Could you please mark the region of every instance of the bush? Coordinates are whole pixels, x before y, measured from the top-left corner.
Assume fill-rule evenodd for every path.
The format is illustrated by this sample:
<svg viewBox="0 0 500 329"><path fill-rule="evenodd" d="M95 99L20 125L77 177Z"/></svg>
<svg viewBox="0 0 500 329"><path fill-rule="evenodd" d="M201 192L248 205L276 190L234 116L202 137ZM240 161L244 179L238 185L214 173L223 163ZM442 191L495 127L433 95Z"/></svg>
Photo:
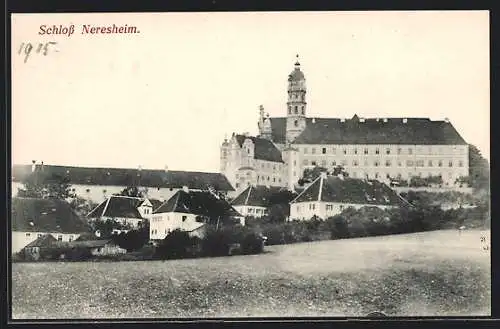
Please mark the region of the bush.
<svg viewBox="0 0 500 329"><path fill-rule="evenodd" d="M241 252L244 254L255 254L262 253L264 248L264 242L261 235L255 232L249 232L244 235L244 236L240 244L241 246Z"/></svg>
<svg viewBox="0 0 500 329"><path fill-rule="evenodd" d="M192 250L197 240L191 238L188 233L179 229L176 229L169 234L160 242L155 251L155 258L162 259L174 259L191 257L192 255L190 251Z"/></svg>
<svg viewBox="0 0 500 329"><path fill-rule="evenodd" d="M224 229L217 230L213 229L208 229L204 237L201 242L201 247L203 255L208 256L227 256L229 253L230 245L234 243L235 239L235 233L229 229Z"/></svg>

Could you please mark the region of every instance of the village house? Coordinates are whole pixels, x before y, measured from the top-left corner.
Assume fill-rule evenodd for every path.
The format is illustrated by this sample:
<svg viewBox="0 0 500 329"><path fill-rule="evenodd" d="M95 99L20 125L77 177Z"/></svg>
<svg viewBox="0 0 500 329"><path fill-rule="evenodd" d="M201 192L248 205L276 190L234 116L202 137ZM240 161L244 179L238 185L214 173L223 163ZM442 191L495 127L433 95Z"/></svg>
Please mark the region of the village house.
<svg viewBox="0 0 500 329"><path fill-rule="evenodd" d="M220 173L184 171L172 171L167 168L158 170L152 169L108 168L81 167L40 164L35 163L31 165L14 165L12 169L12 195L16 196L19 188L22 188L22 182L30 175L35 172L45 175L54 175L68 178L74 193L79 196L94 203L101 203L112 195L118 194L126 188L134 186L139 188L141 192L145 193L145 197L149 199L167 200L184 186L188 186L190 190L205 190L212 189L223 195L235 190L226 177Z"/></svg>
<svg viewBox="0 0 500 329"><path fill-rule="evenodd" d="M314 216L324 219L339 214L345 209L352 207L356 209L375 206L382 209L386 209L408 205L408 202L401 197L393 190L385 184L376 180L370 180L351 178L345 177L341 175L337 176L329 176L325 173L321 173L321 175L316 179L298 196L291 202L290 219L309 220Z"/></svg>
<svg viewBox="0 0 500 329"><path fill-rule="evenodd" d="M135 197L121 196L116 195L108 198L91 211L86 217L90 219L99 219L104 221L111 220L115 220L124 225L128 225L134 229L139 227L145 219L150 219L153 212L153 204L147 199Z"/></svg>
<svg viewBox="0 0 500 329"><path fill-rule="evenodd" d="M88 226L72 209L67 201L56 199L46 199L13 197L11 206L12 222L12 253L20 252L26 246L40 237L44 235L49 234L58 241L63 242L69 242L75 240L82 234L91 231Z"/></svg>
<svg viewBox="0 0 500 329"><path fill-rule="evenodd" d="M160 207L154 211L150 222L150 240L162 240L171 232L178 229L188 232L191 236L204 237L206 224L221 225L238 222L244 225L243 216L234 209L227 201L215 194L209 191L191 191L187 187L179 191Z"/></svg>
<svg viewBox="0 0 500 329"><path fill-rule="evenodd" d="M250 185L233 200L231 201L231 205L241 214L246 217L247 216L258 218L268 214L269 207L278 203L282 203L288 207L289 207L288 201L284 202L280 202L279 196L285 193L289 193L287 189L282 187L264 186L256 186Z"/></svg>

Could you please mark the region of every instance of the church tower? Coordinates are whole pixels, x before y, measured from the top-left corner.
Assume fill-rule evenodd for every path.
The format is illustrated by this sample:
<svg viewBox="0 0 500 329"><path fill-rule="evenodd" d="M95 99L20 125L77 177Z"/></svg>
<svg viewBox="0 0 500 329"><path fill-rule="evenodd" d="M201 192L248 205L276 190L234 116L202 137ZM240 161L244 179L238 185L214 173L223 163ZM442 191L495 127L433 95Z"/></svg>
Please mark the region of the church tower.
<svg viewBox="0 0 500 329"><path fill-rule="evenodd" d="M306 87L304 75L300 68L300 64L298 60L298 54L294 69L288 77L288 86L287 90L288 94L287 108L286 137L287 142L291 142L306 128Z"/></svg>

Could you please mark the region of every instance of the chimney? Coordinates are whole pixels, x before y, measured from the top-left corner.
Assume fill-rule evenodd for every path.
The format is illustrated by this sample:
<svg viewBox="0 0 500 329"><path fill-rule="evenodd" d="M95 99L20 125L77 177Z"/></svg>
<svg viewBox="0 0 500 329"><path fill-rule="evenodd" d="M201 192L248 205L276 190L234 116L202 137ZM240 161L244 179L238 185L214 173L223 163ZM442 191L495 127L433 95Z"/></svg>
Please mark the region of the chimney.
<svg viewBox="0 0 500 329"><path fill-rule="evenodd" d="M188 186L183 186L182 189L185 193L189 193L189 189Z"/></svg>

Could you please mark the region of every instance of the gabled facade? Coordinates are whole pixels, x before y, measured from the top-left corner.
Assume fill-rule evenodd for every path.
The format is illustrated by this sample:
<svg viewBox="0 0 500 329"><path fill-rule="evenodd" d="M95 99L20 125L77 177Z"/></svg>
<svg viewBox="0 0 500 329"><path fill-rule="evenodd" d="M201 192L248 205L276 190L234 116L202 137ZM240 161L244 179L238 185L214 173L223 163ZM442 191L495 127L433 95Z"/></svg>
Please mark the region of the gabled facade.
<svg viewBox="0 0 500 329"><path fill-rule="evenodd" d="M64 242L69 242L75 240L81 235L90 231L88 225L73 211L68 203L64 200L52 199L22 198L14 197L11 204L12 242L11 248L13 253L21 251L25 246L46 235L49 235L57 241Z"/></svg>
<svg viewBox="0 0 500 329"><path fill-rule="evenodd" d="M171 232L177 229L189 232L198 237L202 237L204 233L202 228L207 224L221 225L228 220L236 220L241 221L243 216L236 211L227 201L208 191L191 191L187 189L179 191L153 213L150 223L150 240L162 240Z"/></svg>
<svg viewBox="0 0 500 329"><path fill-rule="evenodd" d="M393 180L403 180L410 181L412 177L442 176L444 187L453 188L458 177L469 175L468 145L456 130L448 119L435 121L428 118L362 118L355 114L350 119L313 117L309 115L311 108L306 99L307 91L305 76L301 69L301 64L297 61L292 71L288 76L287 102L283 110L285 117L270 117L261 106L258 124L259 134L256 138L265 139L280 151L283 162L282 169L275 174L281 174L271 186L283 186L293 191L305 168L321 166L331 171L339 165L343 166L350 177L376 180L388 183ZM239 151L234 142L226 141L221 146L221 169L234 184L240 181L235 176L240 167L247 166L241 162L242 156L232 154ZM255 180L245 179L241 183L249 185L266 185ZM244 173L245 178L259 173Z"/></svg>
<svg viewBox="0 0 500 329"><path fill-rule="evenodd" d="M352 207L358 209L364 207L371 207L375 206L382 209L392 208L410 205L407 201L402 198L393 190L387 185L376 180L368 180L349 178L345 178L342 176L328 176L324 172L296 198L290 203L290 219L304 220L308 220L315 216L324 219L340 214L343 210Z"/></svg>
<svg viewBox="0 0 500 329"><path fill-rule="evenodd" d="M127 224L134 228L139 227L144 220L151 218L153 211L152 203L147 199L124 196L111 196L96 207L87 216L88 219L99 219L104 221L111 220L115 220L123 224Z"/></svg>
<svg viewBox="0 0 500 329"><path fill-rule="evenodd" d="M231 205L241 214L244 216L250 216L258 218L268 214L268 210L278 198L275 197L283 193L289 193L286 188L279 187L257 186L250 186L239 194L235 199L231 201ZM288 198L287 205L290 200Z"/></svg>

